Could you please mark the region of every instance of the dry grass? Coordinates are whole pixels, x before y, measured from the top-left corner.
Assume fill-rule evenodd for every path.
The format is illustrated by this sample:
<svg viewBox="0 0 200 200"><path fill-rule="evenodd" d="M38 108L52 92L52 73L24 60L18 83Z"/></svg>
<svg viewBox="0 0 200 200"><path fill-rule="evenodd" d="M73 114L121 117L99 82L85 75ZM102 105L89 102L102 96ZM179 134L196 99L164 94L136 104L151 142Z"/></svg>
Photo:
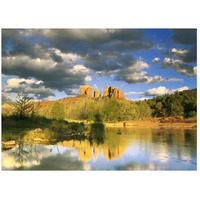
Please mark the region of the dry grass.
<svg viewBox="0 0 200 200"><path fill-rule="evenodd" d="M130 121L126 121L125 123L125 127L127 128L129 127L134 128L132 127L141 128L159 128L157 129L163 128L170 129L168 128L177 129L193 129L197 128L197 119L193 118L187 119L182 118L184 117L168 117L166 118L156 118L140 120ZM124 126L124 122L118 122L116 123L105 123L103 124L107 127L122 127Z"/></svg>

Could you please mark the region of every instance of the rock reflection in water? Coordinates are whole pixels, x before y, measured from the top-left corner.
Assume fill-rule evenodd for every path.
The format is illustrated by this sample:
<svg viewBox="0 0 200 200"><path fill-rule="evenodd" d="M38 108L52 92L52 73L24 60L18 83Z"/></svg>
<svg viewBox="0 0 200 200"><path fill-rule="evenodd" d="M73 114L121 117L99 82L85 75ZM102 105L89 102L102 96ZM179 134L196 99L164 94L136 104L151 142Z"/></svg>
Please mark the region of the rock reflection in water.
<svg viewBox="0 0 200 200"><path fill-rule="evenodd" d="M21 143L17 144L12 150L2 152L2 169L18 169L41 170L96 170L94 169L106 170L110 169L117 170L196 170L197 166L196 162L197 136L195 131L191 130L155 130L124 128L106 128L104 131L103 141L100 136L87 140L77 141L79 140L61 141L54 145L42 145L36 144L30 145ZM121 135L115 134L121 131ZM99 142L97 138L101 138Z"/></svg>

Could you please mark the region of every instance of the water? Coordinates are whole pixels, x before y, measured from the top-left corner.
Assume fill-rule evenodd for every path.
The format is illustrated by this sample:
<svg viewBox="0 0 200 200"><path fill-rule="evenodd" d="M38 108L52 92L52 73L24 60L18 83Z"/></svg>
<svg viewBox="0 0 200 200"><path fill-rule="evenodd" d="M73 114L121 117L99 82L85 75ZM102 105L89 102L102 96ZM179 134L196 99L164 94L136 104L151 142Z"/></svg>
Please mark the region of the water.
<svg viewBox="0 0 200 200"><path fill-rule="evenodd" d="M93 137L88 140L78 140L62 141L52 144L45 145L41 144L26 144L22 142L17 144L16 146L9 150L2 152L2 170L197 170L197 137L196 130L156 130L148 129L118 128L107 128L101 131L102 137ZM120 132L122 134L116 134Z"/></svg>

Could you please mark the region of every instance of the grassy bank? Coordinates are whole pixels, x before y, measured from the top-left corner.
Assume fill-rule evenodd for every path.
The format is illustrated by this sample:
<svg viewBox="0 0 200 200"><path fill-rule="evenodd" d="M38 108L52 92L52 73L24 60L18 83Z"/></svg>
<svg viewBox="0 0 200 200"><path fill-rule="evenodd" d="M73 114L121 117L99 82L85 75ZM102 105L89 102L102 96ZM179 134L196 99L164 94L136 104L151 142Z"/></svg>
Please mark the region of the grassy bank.
<svg viewBox="0 0 200 200"><path fill-rule="evenodd" d="M154 118L141 120L137 120L127 121L114 123L104 123L105 127L123 127L125 126L126 128L151 128L158 129L162 128L169 129L197 129L197 120L196 118L192 118L184 119L185 118L180 119L173 117L168 117L166 118ZM125 122L125 124L124 126L124 122Z"/></svg>
<svg viewBox="0 0 200 200"><path fill-rule="evenodd" d="M44 140L48 141L49 140L73 138L84 138L84 123L79 123L73 122L69 123L68 121L62 120L49 119L42 117L29 117L20 120L15 118L14 116L3 116L2 119L2 141L5 141L22 139L26 141L39 141Z"/></svg>

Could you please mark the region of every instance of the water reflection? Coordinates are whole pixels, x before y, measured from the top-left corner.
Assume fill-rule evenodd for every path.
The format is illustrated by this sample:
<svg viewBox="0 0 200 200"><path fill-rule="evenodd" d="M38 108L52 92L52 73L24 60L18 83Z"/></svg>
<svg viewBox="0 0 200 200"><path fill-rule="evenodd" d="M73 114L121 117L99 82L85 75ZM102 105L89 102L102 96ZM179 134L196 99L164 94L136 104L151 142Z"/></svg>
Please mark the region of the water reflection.
<svg viewBox="0 0 200 200"><path fill-rule="evenodd" d="M197 146L196 139L196 131L190 130L155 130L147 129L143 130L139 129L123 128L104 128L98 130L98 133L90 132L91 136L88 140L84 140L80 141L76 140L64 141L59 142L53 145L25 144L22 142L17 144L13 149L2 152L2 169L11 169L48 170L97 170L149 170L196 170L197 166L196 152ZM116 134L121 131L121 134Z"/></svg>

